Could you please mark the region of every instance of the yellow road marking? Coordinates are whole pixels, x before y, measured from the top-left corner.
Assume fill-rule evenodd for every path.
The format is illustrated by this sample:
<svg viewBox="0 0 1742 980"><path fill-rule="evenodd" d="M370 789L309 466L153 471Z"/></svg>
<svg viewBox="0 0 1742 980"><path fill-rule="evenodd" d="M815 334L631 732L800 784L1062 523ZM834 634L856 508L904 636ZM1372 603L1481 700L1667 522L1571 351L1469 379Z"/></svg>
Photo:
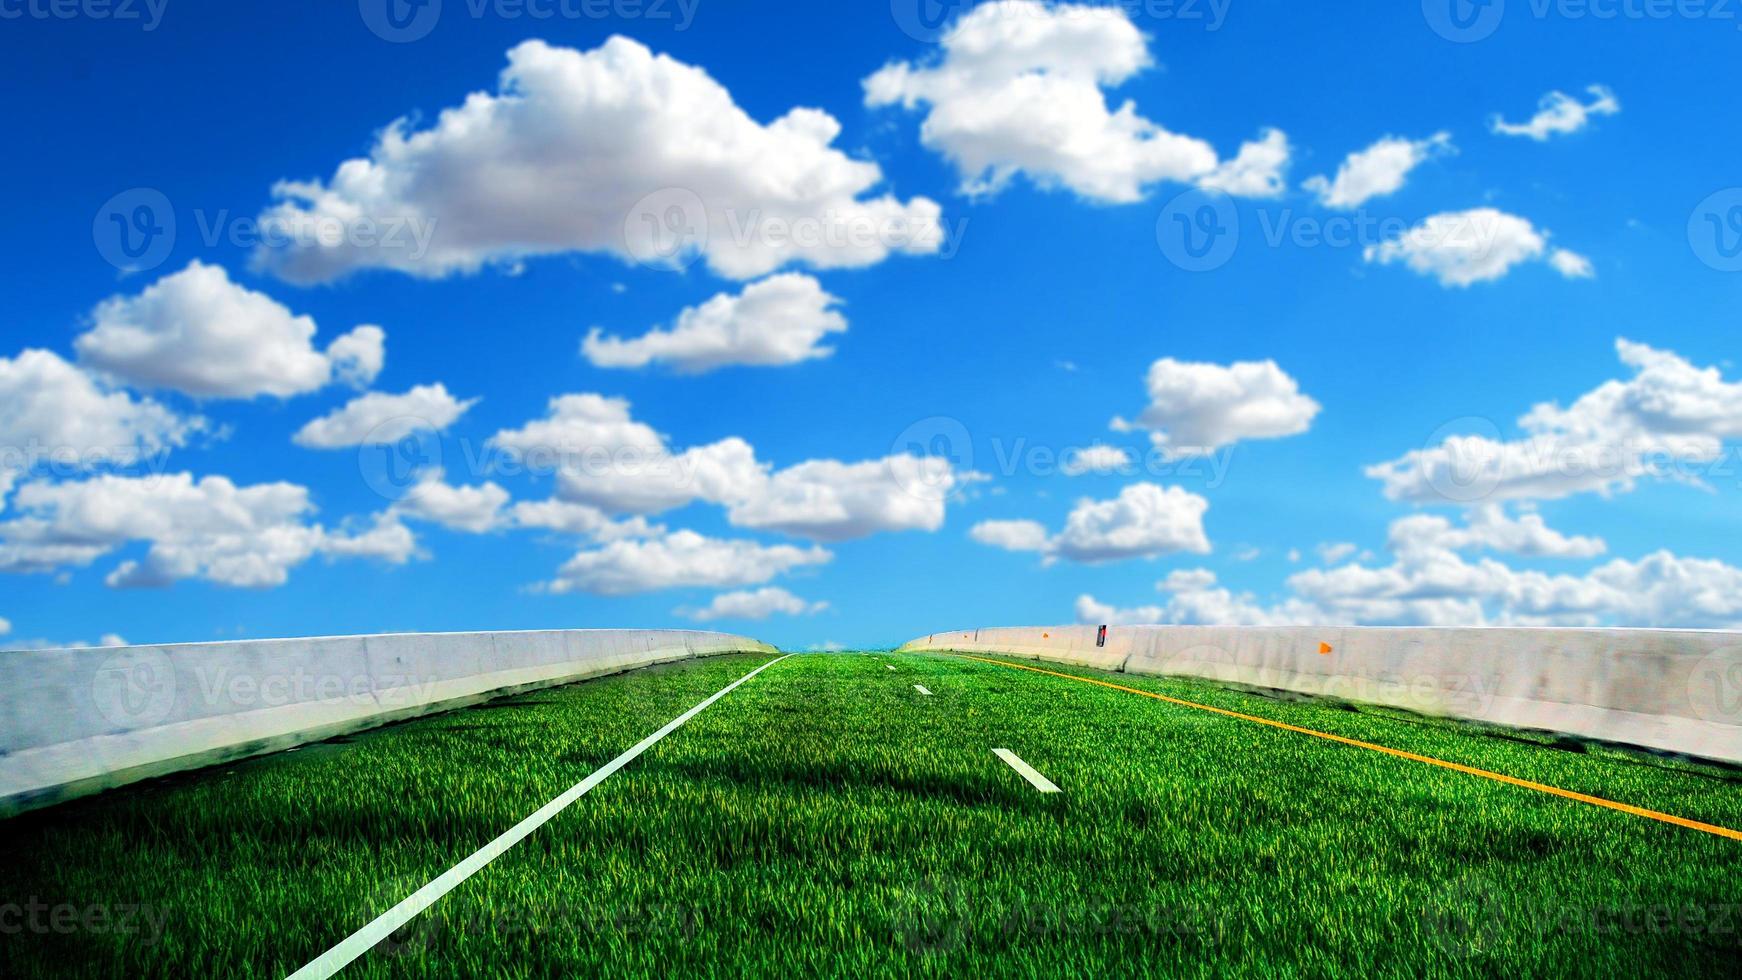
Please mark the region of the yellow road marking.
<svg viewBox="0 0 1742 980"><path fill-rule="evenodd" d="M1697 821L1473 767L1265 718L1198 703L1091 678L963 654L952 654L964 659L1052 676L1122 691L1180 706L1196 709L1427 764L1657 821L1736 840L1742 840L1742 831Z"/></svg>

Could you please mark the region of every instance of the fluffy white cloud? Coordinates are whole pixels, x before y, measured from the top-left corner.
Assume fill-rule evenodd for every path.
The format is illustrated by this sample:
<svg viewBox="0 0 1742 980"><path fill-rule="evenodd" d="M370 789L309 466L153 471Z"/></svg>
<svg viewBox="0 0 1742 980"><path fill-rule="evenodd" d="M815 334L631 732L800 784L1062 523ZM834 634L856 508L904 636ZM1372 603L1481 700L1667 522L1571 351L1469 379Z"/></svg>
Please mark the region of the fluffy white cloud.
<svg viewBox="0 0 1742 980"><path fill-rule="evenodd" d="M1240 626L1309 625L1323 621L1320 612L1308 604L1297 600L1290 600L1273 607L1265 607L1251 593L1236 593L1218 584L1217 576L1208 569L1175 571L1156 585L1157 590L1169 594L1166 604L1119 608L1101 603L1088 594L1078 597L1075 609L1078 622L1087 625L1231 625Z"/></svg>
<svg viewBox="0 0 1742 980"><path fill-rule="evenodd" d="M795 616L815 614L828 608L827 602L809 602L780 587L766 587L761 589L732 592L715 596L709 605L700 609L678 609L677 614L703 622L724 619L764 620L775 614Z"/></svg>
<svg viewBox="0 0 1742 980"><path fill-rule="evenodd" d="M1251 626L1312 625L1325 621L1322 613L1307 603L1292 598L1274 606L1264 606L1252 593L1237 593L1218 584L1218 578L1212 571L1201 570L1174 573L1157 585L1158 590L1170 594L1164 609L1163 622L1180 625L1242 625Z"/></svg>
<svg viewBox="0 0 1742 980"><path fill-rule="evenodd" d="M1164 488L1148 482L1129 485L1114 499L1098 501L1086 498L1077 501L1061 532L1052 536L1039 522L1023 520L985 521L974 526L969 533L976 542L1010 551L1041 553L1049 564L1061 558L1084 563L1098 563L1158 556L1185 551L1207 554L1211 549L1201 521L1209 506L1206 499L1177 487Z"/></svg>
<svg viewBox="0 0 1742 980"><path fill-rule="evenodd" d="M1496 134L1529 138L1541 142L1547 141L1551 136L1575 133L1588 125L1592 117L1618 114L1622 108L1613 92L1602 85L1592 85L1586 90L1593 100L1587 104L1560 91L1552 91L1539 100L1539 111L1527 122L1518 124L1508 123L1498 113L1491 118L1491 129Z"/></svg>
<svg viewBox="0 0 1742 980"><path fill-rule="evenodd" d="M724 500L731 485L758 481L763 477L751 446L735 438L680 453L671 452L663 435L633 418L628 401L587 392L552 398L547 416L517 429L497 432L490 444L510 454L532 472L556 472L560 499L599 508L614 514L653 514L680 507L699 499Z"/></svg>
<svg viewBox="0 0 1742 980"><path fill-rule="evenodd" d="M1460 435L1367 469L1367 475L1382 481L1386 495L1392 499L1429 502L1559 498L1586 492L1609 493L1631 489L1641 477L1698 480L1698 467L1719 459L1726 441L1742 438L1742 383L1725 381L1717 368L1698 368L1676 354L1620 338L1615 346L1622 362L1635 370L1632 379L1607 381L1564 408L1554 403L1540 403L1518 421L1528 438L1506 441L1484 435Z"/></svg>
<svg viewBox="0 0 1742 980"><path fill-rule="evenodd" d="M1714 560L1683 558L1662 550L1637 561L1617 559L1580 576L1516 569L1494 559L1467 560L1450 548L1411 538L1389 566L1371 567L1358 564L1298 573L1289 580L1290 588L1332 622L1450 626L1489 625L1537 625L1732 628L1742 624L1742 570Z"/></svg>
<svg viewBox="0 0 1742 980"><path fill-rule="evenodd" d="M614 596L690 587L725 589L761 584L794 568L827 563L833 554L819 547L801 548L790 545L764 546L751 541L712 539L686 529L644 540L618 540L592 550L580 551L562 567L556 579L545 586L547 591L558 594L578 592Z"/></svg>
<svg viewBox="0 0 1742 980"><path fill-rule="evenodd" d="M82 640L62 641L55 641L44 639L22 639L8 644L8 649L15 651L62 650L78 650L96 648L108 648L128 646L126 639L118 634L108 633L101 635L97 641L91 642Z"/></svg>
<svg viewBox="0 0 1742 980"><path fill-rule="evenodd" d="M392 444L418 431L443 432L480 400L476 399L462 401L453 397L441 383L415 387L401 395L373 392L359 396L340 408L303 426L292 438L297 445L317 449L336 449L367 445Z"/></svg>
<svg viewBox="0 0 1742 980"><path fill-rule="evenodd" d="M774 366L795 364L832 355L834 349L820 344L828 335L847 331L847 320L835 309L841 300L824 291L816 279L804 274L782 274L750 284L739 295L719 294L700 306L683 309L670 330L655 330L631 341L607 335L595 326L582 343L583 355L595 366L607 368L641 368L653 363L668 364L680 373L699 374L732 365Z"/></svg>
<svg viewBox="0 0 1742 980"><path fill-rule="evenodd" d="M947 498L963 479L945 458L900 455L852 464L829 460L811 460L776 472L760 483L734 488L737 498L731 501L727 517L736 526L776 531L823 542L842 542L882 532L938 530L944 522Z"/></svg>
<svg viewBox="0 0 1742 980"><path fill-rule="evenodd" d="M539 529L579 536L602 542L631 538L657 537L666 533L665 526L650 524L643 516L615 522L603 510L587 505L552 499L516 503L509 513L516 526L529 529Z"/></svg>
<svg viewBox="0 0 1742 980"><path fill-rule="evenodd" d="M1535 228L1529 220L1488 207L1433 215L1397 238L1366 247L1364 257L1367 262L1389 265L1401 261L1414 272L1436 278L1443 287L1461 287L1502 278L1517 264L1544 259L1549 233ZM1588 278L1591 274L1590 263L1575 253L1559 249L1549 260L1553 268L1567 278Z"/></svg>
<svg viewBox="0 0 1742 980"><path fill-rule="evenodd" d="M1084 594L1076 599L1075 614L1079 623L1085 625L1111 625L1115 626L1164 624L1166 611L1159 605L1149 605L1126 608L1118 608L1098 601L1092 595Z"/></svg>
<svg viewBox="0 0 1742 980"><path fill-rule="evenodd" d="M1235 196L1256 198L1277 197L1286 190L1286 173L1292 153L1286 134L1274 128L1264 132L1259 140L1244 143L1235 158L1224 162L1209 174L1198 179L1197 186Z"/></svg>
<svg viewBox="0 0 1742 980"><path fill-rule="evenodd" d="M273 587L287 582L288 571L317 554L377 557L400 562L410 559L403 536L393 530L391 520L378 520L373 531L354 537L307 521L314 509L306 488L285 482L240 487L220 475L197 480L189 473L154 477L99 476L80 482L31 481L18 489L15 502L19 516L0 525L0 571L31 572L86 565L132 541L148 542L150 548L144 561L123 561L105 580L112 586L158 586L193 577L235 587Z"/></svg>
<svg viewBox="0 0 1742 980"><path fill-rule="evenodd" d="M318 390L337 378L358 386L370 383L384 365L384 333L379 327L364 325L334 340L323 353L312 345L317 327L312 317L295 315L274 299L233 282L223 267L194 261L182 270L161 279L136 296L114 296L98 305L92 314L93 328L74 340L81 362L142 387L174 389L198 398L251 398L262 395L286 397Z"/></svg>
<svg viewBox="0 0 1742 980"><path fill-rule="evenodd" d="M602 252L645 261L696 249L719 275L748 280L796 261L823 268L870 266L894 252L930 254L941 246L940 207L925 198L867 197L884 181L880 167L832 147L841 125L820 109L797 108L767 125L754 121L708 73L619 36L586 53L531 39L512 48L495 92L476 92L420 132L402 118L381 131L367 158L345 160L327 182L280 182L263 223L291 246L257 254L260 263L291 281L327 281L361 268L382 267L431 278L563 252ZM429 228L428 242L372 243L362 230Z"/></svg>
<svg viewBox="0 0 1742 980"><path fill-rule="evenodd" d="M1389 546L1394 553L1411 554L1438 549L1457 551L1484 550L1516 554L1529 557L1572 558L1593 558L1607 551L1606 543L1598 538L1565 535L1548 527L1540 515L1529 512L1512 517L1501 505L1489 504L1471 509L1466 515L1464 527L1454 527L1448 519L1435 515L1415 515L1395 521L1390 529ZM1333 564L1354 553L1351 549L1336 554L1324 553L1325 562Z"/></svg>
<svg viewBox="0 0 1742 980"><path fill-rule="evenodd" d="M0 636L8 635L12 630L12 625L9 620L5 619L4 617L0 617Z"/></svg>
<svg viewBox="0 0 1742 980"><path fill-rule="evenodd" d="M1130 469L1133 462L1128 452L1121 448L1103 445L1095 445L1066 453L1061 466L1061 471L1068 476L1077 476L1090 473L1101 474L1122 473Z"/></svg>
<svg viewBox="0 0 1742 980"><path fill-rule="evenodd" d="M418 480L393 507L394 512L434 523L452 530L474 533L485 533L503 527L509 517L505 509L510 501L510 493L492 481L476 486L453 486L445 482L445 473L437 467L420 474Z"/></svg>
<svg viewBox="0 0 1742 980"><path fill-rule="evenodd" d="M819 541L843 541L883 531L934 530L942 526L950 493L974 476L955 472L946 459L903 455L855 463L815 459L777 471L757 459L753 446L735 437L676 453L661 434L632 417L629 402L593 394L573 394L552 399L549 416L518 429L499 432L491 442L535 470L552 469L558 474L558 498L618 514L656 514L700 501L724 507L734 526L778 531Z"/></svg>
<svg viewBox="0 0 1742 980"><path fill-rule="evenodd" d="M1316 194L1324 206L1341 209L1355 208L1374 198L1390 195L1403 187L1409 174L1417 167L1435 156L1455 152L1449 133L1442 132L1423 140L1413 140L1397 137L1385 137L1364 150L1350 154L1340 166L1334 178L1315 176L1304 182L1303 188Z"/></svg>
<svg viewBox="0 0 1742 980"><path fill-rule="evenodd" d="M1360 562L1299 572L1289 578L1290 597L1269 606L1248 593L1236 593L1219 585L1214 573L1204 570L1176 571L1156 585L1168 597L1164 603L1120 609L1083 595L1075 603L1078 621L1087 624L1274 625L1327 624L1457 626L1504 625L1629 626L1733 628L1742 623L1742 570L1714 560L1683 558L1662 550L1637 561L1615 560L1577 576L1514 568L1494 558L1467 559L1463 552L1500 551L1541 558L1576 559L1593 557L1605 550L1601 540L1566 535L1547 527L1535 513L1512 516L1497 507L1473 511L1461 527L1439 517L1416 515L1394 522L1390 535L1391 564L1376 566Z"/></svg>
<svg viewBox="0 0 1742 980"><path fill-rule="evenodd" d="M203 420L184 418L154 401L108 388L52 352L28 348L11 359L0 357L0 512L13 484L37 465L46 464L81 471L104 465L128 465L157 452L184 444L189 436L205 426Z"/></svg>
<svg viewBox="0 0 1742 980"><path fill-rule="evenodd" d="M1326 542L1319 545L1316 550L1324 562L1334 564L1354 555L1359 549L1357 545L1347 542Z"/></svg>
<svg viewBox="0 0 1742 980"><path fill-rule="evenodd" d="M368 527L358 530L343 527L338 531L324 533L321 544L321 552L329 557L371 559L392 564L404 564L421 555L415 534L401 522L399 515L391 509L374 516Z"/></svg>
<svg viewBox="0 0 1742 980"><path fill-rule="evenodd" d="M929 107L921 129L922 142L954 163L966 194L995 193L1021 173L1042 187L1065 187L1090 200L1127 204L1141 199L1149 186L1162 181L1202 182L1228 192L1275 194L1287 159L1287 137L1272 129L1224 166L1208 142L1171 132L1140 115L1132 101L1110 109L1103 89L1121 84L1153 64L1146 39L1120 7L1038 3L1033 0L1004 0L978 5L961 18L940 38L940 50L926 63L891 62L863 81L867 106Z"/></svg>
<svg viewBox="0 0 1742 980"><path fill-rule="evenodd" d="M1227 366L1208 363L1183 362L1166 357L1151 364L1146 380L1150 404L1132 423L1117 417L1112 424L1115 430L1147 429L1155 446L1174 456L1206 453L1244 439L1278 438L1306 432L1321 407L1315 400L1300 393L1298 383L1273 361L1235 363Z"/></svg>
<svg viewBox="0 0 1742 980"><path fill-rule="evenodd" d="M1557 248L1550 253L1548 260L1552 267L1563 276L1570 279L1595 278L1595 269L1589 258L1564 248Z"/></svg>
<svg viewBox="0 0 1742 980"><path fill-rule="evenodd" d="M1040 522L1029 520L994 520L977 523L970 531L971 538L976 542L1014 552L1044 552L1050 543L1050 533Z"/></svg>

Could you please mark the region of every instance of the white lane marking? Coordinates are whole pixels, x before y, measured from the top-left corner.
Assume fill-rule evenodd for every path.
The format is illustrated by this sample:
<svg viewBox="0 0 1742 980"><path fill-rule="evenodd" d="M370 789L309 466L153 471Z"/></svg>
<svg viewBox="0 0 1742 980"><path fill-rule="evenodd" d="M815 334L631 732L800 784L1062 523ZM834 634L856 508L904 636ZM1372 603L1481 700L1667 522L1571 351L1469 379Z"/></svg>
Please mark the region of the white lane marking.
<svg viewBox="0 0 1742 980"><path fill-rule="evenodd" d="M993 752L1043 794L1061 792L1060 788L1008 749L996 748Z"/></svg>
<svg viewBox="0 0 1742 980"><path fill-rule="evenodd" d="M931 696L933 692L929 691L926 687L916 684L913 687L923 695Z"/></svg>
<svg viewBox="0 0 1742 980"><path fill-rule="evenodd" d="M886 665L887 669L894 672L897 668L893 665Z"/></svg>
<svg viewBox="0 0 1742 980"><path fill-rule="evenodd" d="M485 866L543 825L644 752L723 697L764 670L788 658L790 654L763 664L681 715L616 758L534 813L290 976L287 980L323 980L333 976Z"/></svg>

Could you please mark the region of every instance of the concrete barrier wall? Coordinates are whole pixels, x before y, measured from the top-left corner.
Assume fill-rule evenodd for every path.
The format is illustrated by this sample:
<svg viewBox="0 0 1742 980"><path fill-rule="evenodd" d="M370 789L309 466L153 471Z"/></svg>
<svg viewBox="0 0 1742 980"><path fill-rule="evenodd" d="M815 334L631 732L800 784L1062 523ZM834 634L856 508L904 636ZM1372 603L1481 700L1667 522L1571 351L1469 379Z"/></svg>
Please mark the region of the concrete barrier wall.
<svg viewBox="0 0 1742 980"><path fill-rule="evenodd" d="M591 630L388 635L0 653L0 816L150 777L286 748L511 693L702 656L739 652L774 652L772 647L747 638L718 633L679 631Z"/></svg>
<svg viewBox="0 0 1742 980"><path fill-rule="evenodd" d="M1533 628L1432 629L1422 628L1109 627L1105 646L1097 646L1096 626L973 629L934 634L905 645L902 650L1001 654L1136 674L1186 676L1402 708L1424 713L1626 744L1742 764L1742 632Z"/></svg>

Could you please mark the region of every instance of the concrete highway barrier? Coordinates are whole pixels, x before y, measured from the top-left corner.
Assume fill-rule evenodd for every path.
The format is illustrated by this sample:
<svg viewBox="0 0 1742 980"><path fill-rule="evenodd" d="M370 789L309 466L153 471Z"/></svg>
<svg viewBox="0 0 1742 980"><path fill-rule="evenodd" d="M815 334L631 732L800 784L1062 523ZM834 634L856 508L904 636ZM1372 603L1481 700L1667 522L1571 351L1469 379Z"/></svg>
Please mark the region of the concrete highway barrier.
<svg viewBox="0 0 1742 980"><path fill-rule="evenodd" d="M1742 763L1742 632L1652 629L1064 626L971 629L933 634L908 643L902 650L997 654L1135 674L1183 676L1399 708L1422 713L1630 745L1730 763Z"/></svg>
<svg viewBox="0 0 1742 980"><path fill-rule="evenodd" d="M509 694L679 660L738 652L775 652L753 639L712 632L637 630L570 630L564 631L403 634L0 653L0 817L159 775L287 748Z"/></svg>

